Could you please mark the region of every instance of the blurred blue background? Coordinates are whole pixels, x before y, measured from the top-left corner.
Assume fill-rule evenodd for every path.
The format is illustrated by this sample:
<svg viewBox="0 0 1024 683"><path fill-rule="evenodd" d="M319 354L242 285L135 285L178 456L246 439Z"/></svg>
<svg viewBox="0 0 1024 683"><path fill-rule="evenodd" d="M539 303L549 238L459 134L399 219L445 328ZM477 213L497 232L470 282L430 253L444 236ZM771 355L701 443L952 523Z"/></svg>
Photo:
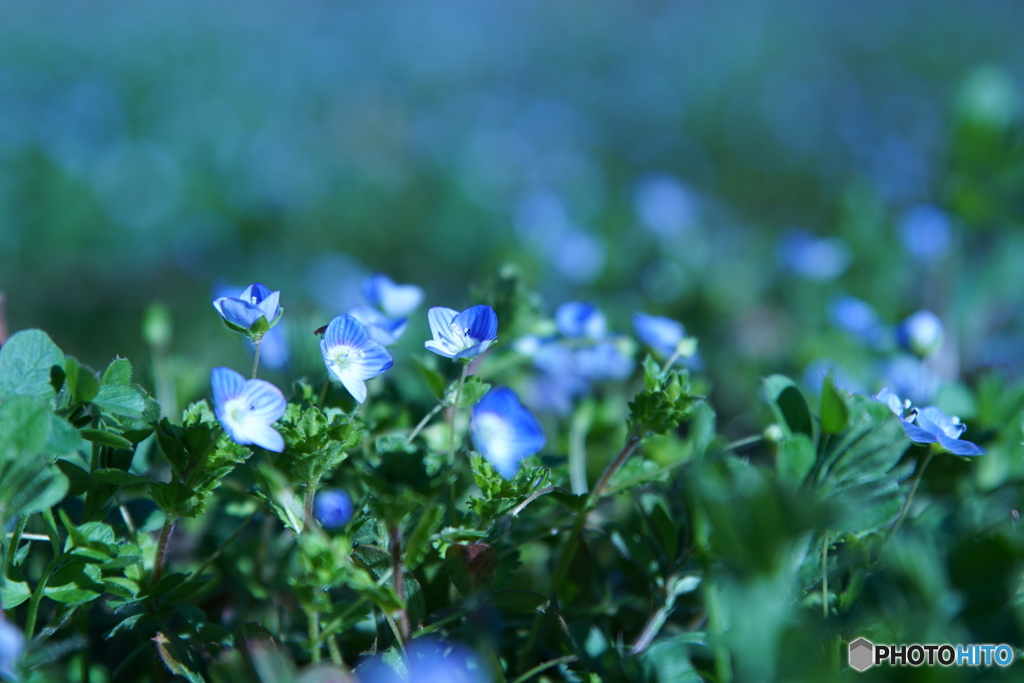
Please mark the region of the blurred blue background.
<svg viewBox="0 0 1024 683"><path fill-rule="evenodd" d="M150 356L140 331L144 309L161 300L171 311L179 397L186 401L204 394L211 364L245 367L237 336L225 329L209 301L258 280L283 293L285 335L277 364L282 377L321 372L312 330L357 304L361 277L379 271L426 288L426 304L463 308L470 288L505 263L517 264L550 313L562 301L586 298L606 308L612 329L628 331L633 310L672 316L697 335L724 422L751 403L758 373L781 371L805 377L814 391L818 374L831 370L847 388L872 392L889 382L921 402L936 399L968 416L971 408L958 383L992 365L1018 375L1022 366L1024 143L1021 113L1024 5L1010 1L822 2L557 2L249 3L245 2L0 4L0 289L6 293L8 330L41 326L64 350L101 369L115 352L142 361ZM946 330L942 349L923 362L896 349L895 325L919 308L936 312ZM421 310L396 357L420 349L427 327Z"/></svg>

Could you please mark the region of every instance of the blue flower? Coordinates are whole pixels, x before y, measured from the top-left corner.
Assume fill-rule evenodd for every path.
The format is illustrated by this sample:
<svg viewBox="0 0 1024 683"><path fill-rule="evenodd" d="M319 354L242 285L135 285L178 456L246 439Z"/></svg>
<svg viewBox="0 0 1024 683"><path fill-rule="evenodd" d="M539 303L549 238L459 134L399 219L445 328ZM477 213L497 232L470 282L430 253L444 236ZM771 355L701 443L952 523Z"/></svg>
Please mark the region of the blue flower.
<svg viewBox="0 0 1024 683"><path fill-rule="evenodd" d="M900 237L907 250L918 259L924 261L933 261L947 250L952 239L952 227L950 219L946 213L934 206L924 204L913 207L903 216L899 226Z"/></svg>
<svg viewBox="0 0 1024 683"><path fill-rule="evenodd" d="M777 260L784 268L806 279L818 281L825 281L833 279L845 271L851 260L850 250L843 238L835 237L822 238L804 230L789 230L779 237L776 252Z"/></svg>
<svg viewBox="0 0 1024 683"><path fill-rule="evenodd" d="M344 491L337 489L327 489L317 493L314 504L314 516L326 528L333 529L343 526L350 520L353 514L353 507L350 497Z"/></svg>
<svg viewBox="0 0 1024 683"><path fill-rule="evenodd" d="M957 417L950 417L937 407L931 406L914 412L913 418L916 424L905 423L904 428L910 438L917 443L937 443L947 450L955 454L965 456L972 456L983 455L985 451L972 442L962 440L960 437L967 428Z"/></svg>
<svg viewBox="0 0 1024 683"><path fill-rule="evenodd" d="M861 299L847 295L841 295L832 299L829 308L829 313L833 323L838 327L857 336L864 336L870 333L878 324L878 317L873 307Z"/></svg>
<svg viewBox="0 0 1024 683"><path fill-rule="evenodd" d="M497 317L492 307L484 305L476 305L460 313L452 309L437 307L431 308L428 312L428 319L433 339L424 343L426 348L440 355L455 360L471 358L483 352L497 339Z"/></svg>
<svg viewBox="0 0 1024 683"><path fill-rule="evenodd" d="M275 452L282 452L284 448L283 438L271 425L278 420L285 411L286 401L281 391L268 382L256 379L245 380L240 374L226 367L212 369L211 378L216 417L230 438L240 445L256 445Z"/></svg>
<svg viewBox="0 0 1024 683"><path fill-rule="evenodd" d="M353 397L361 404L365 401L367 392L365 384L365 380L375 377L383 373L393 365L393 359L381 344L370 339L364 327L352 316L347 314L336 317L329 323L320 343L322 353L325 364L330 373L341 382Z"/></svg>
<svg viewBox="0 0 1024 683"><path fill-rule="evenodd" d="M887 405L892 412L898 417L906 423L914 418L904 418L905 411L910 408L911 404L909 400L901 400L899 396L887 387L883 387L878 393L872 396L872 398Z"/></svg>
<svg viewBox="0 0 1024 683"><path fill-rule="evenodd" d="M595 340L603 338L606 332L606 323L604 315L594 304L582 302L568 302L561 305L556 311L555 318L558 331L566 338L587 338Z"/></svg>
<svg viewBox="0 0 1024 683"><path fill-rule="evenodd" d="M348 313L363 325L370 339L384 346L389 346L395 343L403 334L407 326L408 318L389 318L374 308L364 306L353 309Z"/></svg>
<svg viewBox="0 0 1024 683"><path fill-rule="evenodd" d="M405 648L406 673L400 673L378 655L357 668L358 679L363 683L487 683L494 680L475 653L465 646L457 643L440 643L427 638L412 640Z"/></svg>
<svg viewBox="0 0 1024 683"><path fill-rule="evenodd" d="M695 340L685 337L685 327L680 323L667 317L652 316L642 312L635 312L633 318L634 329L642 342L648 346L660 357L665 360L678 355L677 362L691 365L699 362L696 358Z"/></svg>
<svg viewBox="0 0 1024 683"><path fill-rule="evenodd" d="M0 678L17 680L16 666L24 650L24 635L16 626L8 622L0 614Z"/></svg>
<svg viewBox="0 0 1024 683"><path fill-rule="evenodd" d="M261 339L264 333L277 323L283 311L279 304L280 291L272 292L261 283L256 283L244 289L239 298L221 297L214 300L213 305L220 314L229 328L249 335L256 339Z"/></svg>
<svg viewBox="0 0 1024 683"><path fill-rule="evenodd" d="M516 393L508 387L497 387L489 390L472 409L471 430L473 441L479 451L502 476L508 479L513 477L523 459L540 451L546 443L546 437L536 417L522 405Z"/></svg>
<svg viewBox="0 0 1024 683"><path fill-rule="evenodd" d="M938 350L942 343L943 331L942 323L938 316L927 310L920 310L907 317L897 328L897 339L900 346L920 356L926 356Z"/></svg>
<svg viewBox="0 0 1024 683"><path fill-rule="evenodd" d="M423 298L423 289L413 284L399 285L383 274L374 274L363 280L362 287L363 295L370 305L378 308L387 316L391 318L401 318L407 316L419 307Z"/></svg>

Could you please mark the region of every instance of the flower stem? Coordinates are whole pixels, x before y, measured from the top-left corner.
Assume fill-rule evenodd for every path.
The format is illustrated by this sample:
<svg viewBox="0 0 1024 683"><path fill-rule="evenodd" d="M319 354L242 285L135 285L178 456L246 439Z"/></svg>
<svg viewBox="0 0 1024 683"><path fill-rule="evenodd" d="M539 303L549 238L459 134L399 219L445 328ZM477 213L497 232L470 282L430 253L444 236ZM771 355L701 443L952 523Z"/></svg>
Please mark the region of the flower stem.
<svg viewBox="0 0 1024 683"><path fill-rule="evenodd" d="M315 610L310 610L308 617L308 632L311 662L315 664L320 661L320 655L321 645L320 643L319 612Z"/></svg>
<svg viewBox="0 0 1024 683"><path fill-rule="evenodd" d="M318 407L323 408L325 403L330 384L330 379L329 377L325 379L319 398Z"/></svg>
<svg viewBox="0 0 1024 683"><path fill-rule="evenodd" d="M151 585L155 585L160 580L168 551L170 539L177 522L177 518L173 517L166 518L158 540L157 554L155 560L151 581Z"/></svg>
<svg viewBox="0 0 1024 683"><path fill-rule="evenodd" d="M454 402L451 409L451 419L449 445L449 452L450 460L454 462L456 418L462 391L468 372L469 364L464 362L462 372L457 389Z"/></svg>
<svg viewBox="0 0 1024 683"><path fill-rule="evenodd" d="M641 440L641 436L637 435L632 435L627 441L623 448L612 463L608 466L595 486L591 495L592 499L595 500L601 496L616 473L623 465L639 444Z"/></svg>
<svg viewBox="0 0 1024 683"><path fill-rule="evenodd" d="M443 403L440 403L432 409L417 425L407 438L407 443L411 443L414 439L437 413L439 413L444 407Z"/></svg>
<svg viewBox="0 0 1024 683"><path fill-rule="evenodd" d="M252 372L252 379L256 379L258 366L259 366L260 354L262 340L260 340L255 342L255 350L253 367Z"/></svg>
<svg viewBox="0 0 1024 683"><path fill-rule="evenodd" d="M319 476L307 484L304 496L304 503L303 507L304 513L304 523L308 525L312 525L314 518L314 505L316 490L319 484Z"/></svg>
<svg viewBox="0 0 1024 683"><path fill-rule="evenodd" d="M397 597L402 606L399 613L398 624L402 642L409 641L411 630L407 607L405 603L405 592L403 568L401 545L401 530L398 524L391 526L389 530L390 538L390 547L392 558L394 590Z"/></svg>
<svg viewBox="0 0 1024 683"><path fill-rule="evenodd" d="M919 486L921 480L928 465L935 454L934 450L930 449L926 457L913 482L911 490L902 508L890 534L885 541L895 536L903 521Z"/></svg>
<svg viewBox="0 0 1024 683"><path fill-rule="evenodd" d="M821 560L822 564L822 590L823 618L827 619L829 614L828 605L828 555L829 533L827 528L824 533L822 544Z"/></svg>

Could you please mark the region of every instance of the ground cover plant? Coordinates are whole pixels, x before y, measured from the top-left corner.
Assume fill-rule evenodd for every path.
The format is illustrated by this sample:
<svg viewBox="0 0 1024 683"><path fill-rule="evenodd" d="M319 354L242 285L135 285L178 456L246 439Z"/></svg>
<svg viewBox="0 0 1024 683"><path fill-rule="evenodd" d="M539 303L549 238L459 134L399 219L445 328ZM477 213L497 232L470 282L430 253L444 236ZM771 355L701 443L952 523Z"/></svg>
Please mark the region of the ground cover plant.
<svg viewBox="0 0 1024 683"><path fill-rule="evenodd" d="M1019 443L1024 390L991 373L978 379L971 427L935 406L916 406L885 386L874 395L852 394L827 373L809 394L782 374L760 378L760 432L731 443L720 437L699 366L699 344L677 320L635 312L633 336L610 330L603 311L587 302L565 302L548 318L511 267L477 290L479 302L462 311L432 306L423 352L395 359L389 351L423 301L423 290L376 275L363 282L366 307L336 317L306 340L321 347L323 373L296 378L286 391L258 377L265 336L286 316L287 293L256 284L212 303L228 329L245 337L254 352L249 377L227 367L211 368L208 397L171 416L134 380L131 361L117 357L100 372L83 365L38 330L17 331L0 348L0 429L4 430L0 510L4 527L2 672L17 680L362 681L637 681L826 680L849 674L846 647L859 636L881 643L1018 643L1020 563L1015 487L974 485L969 474L987 451ZM941 345L941 328L925 314L909 317L897 336L925 359ZM535 416L510 385L562 408ZM159 346L161 312L155 308L147 332Z"/></svg>

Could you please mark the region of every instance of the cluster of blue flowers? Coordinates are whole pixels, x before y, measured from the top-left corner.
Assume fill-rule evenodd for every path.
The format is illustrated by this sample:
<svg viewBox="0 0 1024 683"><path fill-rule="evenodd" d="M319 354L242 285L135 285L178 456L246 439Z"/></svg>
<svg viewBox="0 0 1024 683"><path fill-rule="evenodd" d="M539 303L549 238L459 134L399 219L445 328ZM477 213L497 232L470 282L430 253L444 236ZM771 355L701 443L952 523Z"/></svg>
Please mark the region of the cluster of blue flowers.
<svg viewBox="0 0 1024 683"><path fill-rule="evenodd" d="M357 402L364 403L367 397L366 381L385 373L395 362L385 347L397 341L407 327L408 317L422 302L424 292L416 285L399 285L380 273L365 279L362 289L366 304L334 318L322 331L321 354L330 378L341 383ZM283 452L285 442L273 425L283 415L287 403L281 391L269 382L253 378L248 380L230 368L216 367L211 373L215 415L229 437L238 444L258 446L274 452ZM477 450L505 477L513 478L522 460L542 450L547 440L538 421L509 387L494 387L473 406L470 431ZM497 340L497 317L491 306L477 305L460 312L440 306L429 309L428 317L432 338L424 343L425 348L445 358L468 362L485 351ZM243 333L258 345L281 318L280 295L257 282L244 290L239 297L218 297L213 305L230 329ZM352 502L343 491L322 491L315 503L316 517L328 528L344 525L352 517Z"/></svg>
<svg viewBox="0 0 1024 683"><path fill-rule="evenodd" d="M904 430L908 437L916 443L925 444L937 443L942 448L957 455L968 456L984 455L985 451L974 443L961 439L966 427L958 418L949 416L937 407L931 406L920 409L914 408L909 400L902 399L885 386L879 393L873 396L874 399L886 404L895 415L901 419Z"/></svg>

